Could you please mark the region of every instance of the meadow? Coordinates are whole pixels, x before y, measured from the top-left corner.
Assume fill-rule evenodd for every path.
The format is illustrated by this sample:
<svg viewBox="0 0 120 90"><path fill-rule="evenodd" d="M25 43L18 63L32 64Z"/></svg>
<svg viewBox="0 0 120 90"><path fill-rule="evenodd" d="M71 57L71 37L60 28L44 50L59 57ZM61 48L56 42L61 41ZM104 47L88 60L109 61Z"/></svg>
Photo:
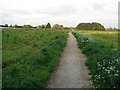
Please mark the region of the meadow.
<svg viewBox="0 0 120 90"><path fill-rule="evenodd" d="M83 31L78 31L85 34L91 35L91 39L92 37L96 42L101 44L105 46L106 47L112 47L116 49L118 48L118 46L119 38L118 40L119 36L118 33L119 35L118 31L89 31L81 30Z"/></svg>
<svg viewBox="0 0 120 90"><path fill-rule="evenodd" d="M3 29L2 32L2 66L3 72L2 77L3 75L2 86L4 88L46 88L48 80L55 68L59 63L59 59L63 50L66 45L69 30L53 30L45 29L41 30L35 29L13 29L7 28L9 29ZM87 65L91 75L90 80L92 80L93 84L96 88L120 88L120 57L120 51L118 47L119 47L119 36L118 31L99 31L79 30L72 30L73 35L75 36L78 42L78 46L87 57L86 65Z"/></svg>
<svg viewBox="0 0 120 90"><path fill-rule="evenodd" d="M3 40L2 38L3 46L3 51L2 53L3 59L2 63L3 73L2 87L5 88L37 88L44 87L46 86L46 82L49 78L52 72L59 62L59 58L66 44L66 40L68 36L67 31L58 30L60 31L54 30L14 30L10 29L8 30L3 30L2 33Z"/></svg>
<svg viewBox="0 0 120 90"><path fill-rule="evenodd" d="M91 79L93 83L96 88L120 88L120 60L119 56L120 50L118 48L118 32L116 31L87 31L83 30L85 31L79 31L73 32L73 33L76 38L78 42L79 47L82 51L87 57L86 65L87 65L90 71Z"/></svg>

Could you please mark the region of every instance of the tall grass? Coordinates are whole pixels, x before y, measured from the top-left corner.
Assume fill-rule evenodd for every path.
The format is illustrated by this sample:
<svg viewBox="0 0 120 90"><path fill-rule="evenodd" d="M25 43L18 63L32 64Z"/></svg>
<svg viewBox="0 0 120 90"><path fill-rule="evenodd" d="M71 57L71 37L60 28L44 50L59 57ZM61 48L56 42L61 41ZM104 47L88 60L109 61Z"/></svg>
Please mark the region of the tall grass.
<svg viewBox="0 0 120 90"><path fill-rule="evenodd" d="M59 60L59 58L66 44L67 35L68 36L66 31L53 31L55 30L47 31L25 31L19 30L17 31L3 31L3 42L4 48L3 57L3 65L7 64L5 65L7 66L3 68L3 88L42 88L46 86L46 82L57 64L58 64ZM9 64L14 61L16 62L11 65L9 65ZM7 59L5 58L8 57ZM8 36L9 34L9 38ZM9 54L6 54L7 53Z"/></svg>
<svg viewBox="0 0 120 90"><path fill-rule="evenodd" d="M118 49L118 39L119 41L118 37L119 39L118 35L118 31L89 31L85 30L87 31L83 30L84 31L79 30L78 32L80 32L86 34L91 35L94 40L98 43L104 45L106 47L111 48Z"/></svg>
<svg viewBox="0 0 120 90"><path fill-rule="evenodd" d="M100 38L101 34L99 37L99 39L93 39L91 35L87 35L82 33L77 32L73 32L74 35L77 39L79 46L84 54L88 57L87 62L86 60L86 64L90 70L91 78L92 81L96 88L120 88L120 64L119 51L116 46L115 48L117 49L113 49L113 47L107 47L109 46L106 44L101 44L104 43L100 40L101 36ZM107 35L107 33L105 37L110 37L111 36ZM105 42L108 43L111 41L109 40ZM107 38L103 38L106 39L107 39Z"/></svg>
<svg viewBox="0 0 120 90"><path fill-rule="evenodd" d="M2 39L3 43L3 67L7 67L8 65L13 64L26 57L32 56L33 55L39 51L39 49L40 49L50 43L56 39L55 37L59 36L59 34L60 36L62 32L58 31L54 31L50 30L52 31L46 30L42 31L32 30L27 31L25 30L6 30L8 31L3 31L3 36L2 34L3 40Z"/></svg>

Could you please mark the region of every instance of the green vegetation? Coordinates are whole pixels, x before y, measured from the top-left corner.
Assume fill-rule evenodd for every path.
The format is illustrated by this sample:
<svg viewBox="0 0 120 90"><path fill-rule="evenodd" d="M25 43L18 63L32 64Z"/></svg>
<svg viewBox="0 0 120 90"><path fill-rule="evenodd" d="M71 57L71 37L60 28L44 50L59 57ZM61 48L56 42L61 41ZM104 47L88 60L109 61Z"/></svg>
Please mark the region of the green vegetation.
<svg viewBox="0 0 120 90"><path fill-rule="evenodd" d="M52 28L51 25L50 23L47 23L47 25L37 25L39 26L26 25L21 26L16 24L14 25L10 25L6 24L4 25L0 25L1 28L9 28L7 29L12 28L16 28L14 29L18 28L21 29L19 28L24 29L22 28L26 29L24 28L30 29L34 29L32 28L37 29L35 28L40 29L49 29L47 30L52 29L50 28L57 29L61 29L59 30L64 29L70 29L66 27L63 27L63 25L55 24Z"/></svg>
<svg viewBox="0 0 120 90"><path fill-rule="evenodd" d="M51 28L51 26L49 22L46 26L46 28Z"/></svg>
<svg viewBox="0 0 120 90"><path fill-rule="evenodd" d="M1 87L6 88L41 88L46 87L46 83L50 76L52 72L59 62L59 58L66 44L66 40L68 35L68 31L75 31L71 29L63 26L63 25L56 24L51 28L50 22L46 25L39 25L36 27L30 26L32 25L28 25L18 26L16 23L14 26L10 25L10 27L8 24L4 25L5 28L1 30L3 34L0 34L1 37L2 35L2 43L0 47L0 50L2 54L2 58L3 78L2 82L3 86ZM106 29L99 23L81 23L76 27L76 31L74 32L73 33L76 38L78 42L79 46L84 54L88 57L86 64L90 70L91 78L95 87L98 88L120 88L120 58L120 51L118 47L118 42L120 43L118 39L119 35L118 34L118 30L114 31L110 29L109 31L101 31ZM52 30L52 28L54 29L56 30ZM63 30L60 29L65 29Z"/></svg>
<svg viewBox="0 0 120 90"><path fill-rule="evenodd" d="M100 32L92 31L86 32L88 31L82 31L82 33L80 32L73 32L74 35L77 39L79 46L84 54L88 57L86 64L90 70L91 78L92 81L96 88L120 88L120 66L119 51L117 46L118 40L117 35L118 35L117 33L113 35L114 34L109 34L104 31ZM101 33L106 33L104 34L99 34ZM112 39L112 41L108 40L111 39ZM112 43L112 47L111 45Z"/></svg>
<svg viewBox="0 0 120 90"><path fill-rule="evenodd" d="M44 25L42 25L42 28L46 28L46 26Z"/></svg>
<svg viewBox="0 0 120 90"><path fill-rule="evenodd" d="M99 23L81 23L77 25L76 29L85 30L100 30L104 31L105 30L104 26Z"/></svg>
<svg viewBox="0 0 120 90"><path fill-rule="evenodd" d="M29 25L24 25L21 27L26 28L33 28L33 26Z"/></svg>
<svg viewBox="0 0 120 90"><path fill-rule="evenodd" d="M46 82L57 64L58 64L59 60L59 58L66 44L67 33L68 33L67 31L63 31L45 30L40 30L42 31L35 30L31 30L27 31L23 30L7 30L3 31L3 79L2 84L3 82L3 88L37 88L44 87L46 86Z"/></svg>
<svg viewBox="0 0 120 90"><path fill-rule="evenodd" d="M53 27L53 29L63 29L64 28L63 25L55 24Z"/></svg>
<svg viewBox="0 0 120 90"><path fill-rule="evenodd" d="M118 31L86 31L82 30L84 31L80 30L79 32L89 35L90 34L93 39L98 43L101 45L105 45L103 46L110 48L114 48L114 49L118 48Z"/></svg>

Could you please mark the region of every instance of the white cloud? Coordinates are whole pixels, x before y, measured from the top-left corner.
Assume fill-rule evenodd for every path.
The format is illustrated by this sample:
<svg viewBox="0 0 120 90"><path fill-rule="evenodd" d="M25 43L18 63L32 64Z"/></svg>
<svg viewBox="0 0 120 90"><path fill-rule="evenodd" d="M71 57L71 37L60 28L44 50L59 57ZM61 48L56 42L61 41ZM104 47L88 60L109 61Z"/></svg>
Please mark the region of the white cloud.
<svg viewBox="0 0 120 90"><path fill-rule="evenodd" d="M53 24L57 24L56 23L65 25L66 26L73 26L75 27L78 23L85 22L99 22L106 26L107 27L117 27L118 25L118 1L120 0L99 0L101 1L95 0L2 0L0 4L0 10L1 10L0 14L2 18L2 20L1 24L6 24L4 23L13 24L22 24L20 25L26 24L30 24L34 25L45 24L49 22Z"/></svg>

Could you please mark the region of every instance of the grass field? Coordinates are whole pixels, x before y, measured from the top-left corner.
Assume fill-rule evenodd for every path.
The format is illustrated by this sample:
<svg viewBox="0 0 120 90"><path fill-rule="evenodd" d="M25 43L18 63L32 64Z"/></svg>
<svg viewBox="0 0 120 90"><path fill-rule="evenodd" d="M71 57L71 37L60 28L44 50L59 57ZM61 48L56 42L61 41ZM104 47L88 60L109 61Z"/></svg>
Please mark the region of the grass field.
<svg viewBox="0 0 120 90"><path fill-rule="evenodd" d="M29 30L27 29L25 30L11 29L7 28L9 29L3 29L2 32L2 43L1 48L2 46L2 58L3 77L2 84L3 88L41 88L46 87L46 83L54 69L58 65L60 56L66 44L66 42L68 35L68 31L66 30L41 30L33 29ZM82 51L87 57L86 65L87 65L90 71L91 77L91 79L93 83L96 88L120 88L120 61L119 56L120 58L120 52L118 48L119 44L118 45L119 40L118 38L119 36L118 31L96 31L80 30L78 31L74 31L73 34L76 38L79 46Z"/></svg>
<svg viewBox="0 0 120 90"><path fill-rule="evenodd" d="M74 34L74 35L77 39L79 46L82 51L88 58L86 64L90 70L91 78L95 87L100 88L120 88L120 63L118 45L118 32L116 31L110 31L112 32L104 31L77 31L72 33Z"/></svg>
<svg viewBox="0 0 120 90"><path fill-rule="evenodd" d="M118 48L118 40L119 42L118 37L119 39L118 35L118 31L87 31L83 30L85 31L78 31L85 34L91 35L92 37L96 42L101 44L105 46L105 47L109 47L112 48L110 47L114 48Z"/></svg>
<svg viewBox="0 0 120 90"><path fill-rule="evenodd" d="M58 32L56 33L55 31L30 31L20 30L14 31L16 30L12 31L8 30L7 31L3 31L3 67L5 67L10 64L15 63L21 59L33 55L38 52L40 48L47 47L47 45L54 42L56 37L57 37L57 33L60 33Z"/></svg>
<svg viewBox="0 0 120 90"><path fill-rule="evenodd" d="M4 30L2 31L3 43L3 78L2 85L3 83L3 88L29 88L45 87L46 86L46 82L50 75L53 70L58 63L59 62L59 58L66 44L66 40L68 35L67 33L69 32L65 31L61 31L63 30L58 31L52 30L27 30L29 31L23 30Z"/></svg>

